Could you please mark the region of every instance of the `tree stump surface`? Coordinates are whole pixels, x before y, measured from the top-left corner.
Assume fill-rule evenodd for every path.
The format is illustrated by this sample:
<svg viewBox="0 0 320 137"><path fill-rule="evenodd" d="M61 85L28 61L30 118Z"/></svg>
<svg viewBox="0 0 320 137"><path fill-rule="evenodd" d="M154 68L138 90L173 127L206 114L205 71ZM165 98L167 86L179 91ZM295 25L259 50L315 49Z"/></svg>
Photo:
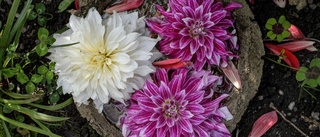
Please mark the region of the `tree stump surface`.
<svg viewBox="0 0 320 137"><path fill-rule="evenodd" d="M238 61L237 66L241 79L242 83L242 87L240 90L234 89L230 94L225 103L234 117L233 119L225 122L227 126L231 133L235 129L237 124L246 110L249 104L250 100L254 97L258 90L260 83L262 74L263 64L263 60L260 58L265 54L260 29L256 22L253 22L254 16L248 5L245 0L222 0L225 2L230 2L232 1L237 2L243 5L242 9L237 9L233 12L233 16L235 20L235 26L237 30L238 39L238 43L240 46L239 57ZM109 121L107 119L102 113L98 113L98 111L94 108L94 104L90 103L89 105L82 105L77 108L82 117L86 118L90 123L90 124L100 135L110 137L122 137L121 130ZM140 16L144 15L147 17L151 17L156 12L155 8L152 3L155 3L167 7L167 0L147 0L135 11L138 11ZM101 14L105 7L111 0L106 0L102 2L99 0L80 0L80 5L81 9L78 13L78 15L85 15L86 11L92 7L96 7Z"/></svg>

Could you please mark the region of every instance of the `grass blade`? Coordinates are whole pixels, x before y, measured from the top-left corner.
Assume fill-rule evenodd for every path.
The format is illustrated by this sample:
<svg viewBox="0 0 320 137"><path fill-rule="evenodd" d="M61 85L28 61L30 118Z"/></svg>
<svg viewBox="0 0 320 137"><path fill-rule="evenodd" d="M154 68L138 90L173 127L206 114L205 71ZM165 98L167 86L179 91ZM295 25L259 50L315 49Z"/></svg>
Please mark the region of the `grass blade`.
<svg viewBox="0 0 320 137"><path fill-rule="evenodd" d="M14 36L15 35L19 35L20 37L20 34L15 32L20 32L21 34L21 31L25 23L26 18L27 20L28 14L28 9L30 13L30 8L32 0L28 0L22 10L12 29L10 33L8 41L11 42Z"/></svg>
<svg viewBox="0 0 320 137"><path fill-rule="evenodd" d="M27 115L31 117L32 118L39 120L51 122L65 121L66 120L70 118L66 117L61 117L51 116L43 113L37 112L33 110L17 105L11 104L12 105L7 105L5 106L14 110Z"/></svg>
<svg viewBox="0 0 320 137"><path fill-rule="evenodd" d="M2 128L3 126L6 136L7 137L11 137L11 135L7 126L4 120L1 120Z"/></svg>
<svg viewBox="0 0 320 137"><path fill-rule="evenodd" d="M1 50L5 50L7 47L9 41L8 41L10 33L14 20L15 16L19 6L20 2L20 0L14 0L14 1L9 12L7 20L3 34L1 39L0 40L0 47L5 49L1 49ZM2 56L1 59L2 61ZM0 65L2 66L1 63Z"/></svg>
<svg viewBox="0 0 320 137"><path fill-rule="evenodd" d="M33 126L20 122L17 121L4 116L5 115L0 114L0 119L1 119L13 125L27 129L32 131L46 135L52 137L61 137L58 135L54 134L51 132L46 131L37 127Z"/></svg>
<svg viewBox="0 0 320 137"><path fill-rule="evenodd" d="M0 102L2 102L6 104L27 104L38 100L41 98L33 98L22 100L12 100L4 99L0 97Z"/></svg>
<svg viewBox="0 0 320 137"><path fill-rule="evenodd" d="M30 118L39 125L39 127L43 129L44 131L51 132L48 127L43 124L39 121L33 118Z"/></svg>
<svg viewBox="0 0 320 137"><path fill-rule="evenodd" d="M28 105L32 106L42 109L51 111L55 111L63 108L73 103L73 100L71 96L69 99L59 104L57 104L53 106L48 106L37 104L31 103Z"/></svg>
<svg viewBox="0 0 320 137"><path fill-rule="evenodd" d="M0 89L2 92L11 97L15 99L25 99L36 98L40 98L44 95L42 94L33 94L35 95L29 94L21 94L12 92L8 92L1 89Z"/></svg>

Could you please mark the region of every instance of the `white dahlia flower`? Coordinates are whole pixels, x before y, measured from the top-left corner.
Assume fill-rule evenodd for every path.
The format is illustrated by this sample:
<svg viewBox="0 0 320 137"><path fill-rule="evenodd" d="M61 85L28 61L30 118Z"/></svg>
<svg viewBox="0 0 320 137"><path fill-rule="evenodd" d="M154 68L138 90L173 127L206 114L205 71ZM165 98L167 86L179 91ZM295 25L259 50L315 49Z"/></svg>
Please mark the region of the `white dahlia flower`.
<svg viewBox="0 0 320 137"><path fill-rule="evenodd" d="M101 16L95 8L91 8L86 18L82 18L71 15L68 26L70 29L61 34L54 35L56 42L52 45L60 45L80 42L71 46L59 47L54 46L48 51L52 54L48 57L52 62L56 62L55 71L59 77L57 81L58 87L62 87L64 94L69 93L73 95L74 100L78 105L82 104L88 104L89 99L93 100L97 109L101 112L103 108L103 104L108 103L111 98L124 103L124 100L129 99L132 92L142 87L145 81L149 76L148 74L155 71L150 62L151 55L153 55L152 50L158 41L142 34L146 33L144 18L138 18L138 12L127 14L126 12L122 13L114 13L103 20Z"/></svg>

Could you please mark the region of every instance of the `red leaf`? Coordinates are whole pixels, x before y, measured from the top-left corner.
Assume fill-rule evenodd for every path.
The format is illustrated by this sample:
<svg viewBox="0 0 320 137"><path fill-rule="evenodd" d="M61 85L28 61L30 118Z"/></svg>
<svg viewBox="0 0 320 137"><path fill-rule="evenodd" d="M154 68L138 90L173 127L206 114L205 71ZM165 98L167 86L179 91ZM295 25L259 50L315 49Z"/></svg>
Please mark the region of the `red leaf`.
<svg viewBox="0 0 320 137"><path fill-rule="evenodd" d="M303 34L299 28L292 24L291 24L290 28L288 30L291 34L291 36L290 37L294 39L299 39L306 38L304 34Z"/></svg>
<svg viewBox="0 0 320 137"><path fill-rule="evenodd" d="M79 0L74 0L74 2L76 10L79 10L80 9L79 4Z"/></svg>
<svg viewBox="0 0 320 137"><path fill-rule="evenodd" d="M227 64L227 66L225 67L221 67L221 68L225 75L233 84L237 89L240 89L242 84L241 81L240 76L237 69L236 68L231 60L228 59Z"/></svg>
<svg viewBox="0 0 320 137"><path fill-rule="evenodd" d="M247 136L250 137L260 137L268 131L278 120L277 114L276 111L273 111L269 112L263 115L257 119L253 125L253 127L249 135Z"/></svg>
<svg viewBox="0 0 320 137"><path fill-rule="evenodd" d="M253 4L254 4L254 0L250 0L250 3Z"/></svg>
<svg viewBox="0 0 320 137"><path fill-rule="evenodd" d="M171 68L176 69L184 67L189 66L191 63L187 61L183 61L179 58L174 58L176 59L169 59L156 62L152 63L155 66L161 67L162 68L169 69Z"/></svg>
<svg viewBox="0 0 320 137"><path fill-rule="evenodd" d="M273 53L277 55L281 55L283 49L284 51L283 56L286 56L282 58L288 65L294 68L298 69L300 68L300 64L299 61L295 55L288 50L285 49L281 47L279 47L273 44L269 43L265 43L265 46L269 48Z"/></svg>
<svg viewBox="0 0 320 137"><path fill-rule="evenodd" d="M109 13L110 13L110 14L114 12L112 11L115 11L120 12L129 10L137 8L143 4L144 0L122 0L122 2L121 3L114 6L112 6L108 8L105 10L103 11Z"/></svg>
<svg viewBox="0 0 320 137"><path fill-rule="evenodd" d="M289 42L277 45L279 46L277 47L280 47L290 51L293 52L299 51L303 49L307 49L310 51L311 50L307 48L310 48L314 46L312 45L316 42L312 41L300 40L302 41L297 41ZM315 47L316 51L318 50ZM312 50L313 50L315 49L310 49Z"/></svg>
<svg viewBox="0 0 320 137"><path fill-rule="evenodd" d="M168 59L160 61L154 62L153 61L153 65L159 66L164 65L168 65L177 63L181 61L181 58L177 58L173 59Z"/></svg>

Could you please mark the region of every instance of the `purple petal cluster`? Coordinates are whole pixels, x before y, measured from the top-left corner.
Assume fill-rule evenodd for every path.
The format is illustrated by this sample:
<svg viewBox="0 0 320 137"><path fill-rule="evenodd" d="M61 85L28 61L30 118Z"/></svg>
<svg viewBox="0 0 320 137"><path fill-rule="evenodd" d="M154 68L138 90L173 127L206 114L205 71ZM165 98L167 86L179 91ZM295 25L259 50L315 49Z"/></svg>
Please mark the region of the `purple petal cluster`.
<svg viewBox="0 0 320 137"><path fill-rule="evenodd" d="M176 70L172 70L158 69L153 76L154 77L153 81L147 81L141 90L137 90L131 97L131 103L126 112L122 118L122 131L124 136L131 136L136 137L144 136L151 137L155 136L164 137L177 137L182 136L187 137L196 136L200 137L217 136L230 136L230 133L222 121L222 118L225 118L228 111L225 107L221 107L221 101L229 95L223 94L217 98L212 90L215 86L221 82L221 78L215 75L211 75L209 71L190 71L184 67Z"/></svg>
<svg viewBox="0 0 320 137"><path fill-rule="evenodd" d="M236 37L234 33L227 30L233 30L233 25L234 21L231 15L231 10L242 7L240 4L232 2L225 6L220 2L213 3L213 0L169 0L169 11L167 11L158 5L156 6L163 16L162 18L156 17L147 20L147 24L151 31L159 34L162 39L159 43L159 50L163 53L173 58L181 58L186 61L191 61L194 63L194 67L197 71L201 70L206 63L213 65L220 65L225 63L228 56L235 56L230 50L239 48L236 44Z"/></svg>

